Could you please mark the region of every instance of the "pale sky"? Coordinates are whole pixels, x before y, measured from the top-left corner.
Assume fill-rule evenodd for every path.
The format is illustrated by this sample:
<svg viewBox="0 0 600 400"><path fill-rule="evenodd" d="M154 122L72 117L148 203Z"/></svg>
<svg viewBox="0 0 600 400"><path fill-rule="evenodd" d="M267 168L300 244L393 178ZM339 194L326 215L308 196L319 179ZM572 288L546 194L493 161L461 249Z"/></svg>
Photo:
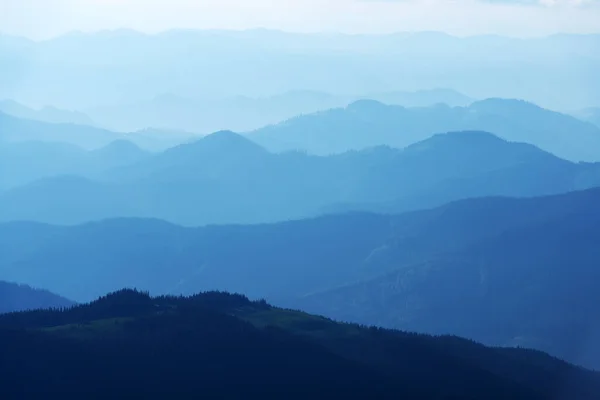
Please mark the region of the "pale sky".
<svg viewBox="0 0 600 400"><path fill-rule="evenodd" d="M75 30L86 31L126 28L152 33L178 28L201 29L246 29L259 27L299 32L313 32L380 33L410 31L441 31L457 35L498 34L513 36L541 36L560 32L573 33L600 33L600 0L0 0L0 33L24 36L35 39L45 39Z"/></svg>

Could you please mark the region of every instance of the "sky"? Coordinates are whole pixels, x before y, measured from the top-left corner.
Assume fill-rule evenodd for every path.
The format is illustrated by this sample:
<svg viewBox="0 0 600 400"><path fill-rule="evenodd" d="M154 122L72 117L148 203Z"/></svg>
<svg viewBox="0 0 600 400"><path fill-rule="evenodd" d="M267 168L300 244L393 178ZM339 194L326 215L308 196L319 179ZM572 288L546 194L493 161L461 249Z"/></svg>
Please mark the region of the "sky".
<svg viewBox="0 0 600 400"><path fill-rule="evenodd" d="M87 32L109 29L132 29L149 33L154 33L171 29L241 29L266 28L297 32L381 33L413 31L440 31L461 36L485 34L496 34L521 37L542 36L557 33L600 33L600 0L0 0L0 32L39 40L54 37L74 30Z"/></svg>

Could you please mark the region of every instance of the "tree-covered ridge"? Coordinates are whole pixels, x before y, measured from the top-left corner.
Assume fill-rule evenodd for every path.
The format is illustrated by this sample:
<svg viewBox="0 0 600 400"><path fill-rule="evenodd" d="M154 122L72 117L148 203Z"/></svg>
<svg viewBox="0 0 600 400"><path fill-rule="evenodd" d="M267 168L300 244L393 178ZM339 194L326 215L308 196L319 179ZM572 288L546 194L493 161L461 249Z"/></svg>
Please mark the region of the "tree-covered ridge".
<svg viewBox="0 0 600 400"><path fill-rule="evenodd" d="M435 337L341 323L295 311L275 308L262 301L253 302L243 296L217 292L204 293L188 297L161 296L156 298L135 290L122 290L89 303L62 310L43 310L0 315L1 352L0 371L5 379L0 384L2 398L20 398L51 394L161 397L167 394L184 398L218 395L222 398L239 398L250 395L274 398L281 396L288 398L358 396L352 398L495 399L555 399L568 392L570 399L592 399L600 396L600 376L539 353L526 350L487 348L476 343L454 337ZM29 363L33 356L37 363Z"/></svg>

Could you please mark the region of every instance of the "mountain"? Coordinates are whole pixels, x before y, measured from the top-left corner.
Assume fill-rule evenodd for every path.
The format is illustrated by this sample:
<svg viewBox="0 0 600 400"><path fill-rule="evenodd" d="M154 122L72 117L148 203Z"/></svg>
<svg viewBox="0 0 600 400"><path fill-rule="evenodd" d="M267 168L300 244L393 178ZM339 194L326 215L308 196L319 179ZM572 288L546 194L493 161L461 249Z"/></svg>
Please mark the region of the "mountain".
<svg viewBox="0 0 600 400"><path fill-rule="evenodd" d="M387 105L371 100L359 100L349 106L297 117L276 125L266 127L249 133L248 137L272 151L302 150L317 154L328 154L380 145L402 148L441 132L469 130L478 130L490 132L510 141L526 142L566 159L577 161L599 161L600 147L600 128L567 115L547 110L525 101L502 99L489 99L475 102L465 107L451 107L441 104L430 107L408 108Z"/></svg>
<svg viewBox="0 0 600 400"><path fill-rule="evenodd" d="M19 118L34 120L51 123L73 124L80 125L87 125L91 126L95 125L93 120L88 116L81 112L64 110L49 106L44 107L40 109L33 109L12 100L2 100L0 103L0 112Z"/></svg>
<svg viewBox="0 0 600 400"><path fill-rule="evenodd" d="M87 151L74 145L58 142L28 141L20 141L8 143L0 143L0 188L12 188L30 183L40 179L64 175L80 175L86 177L97 177L104 171L118 167L136 163L149 156L149 154L132 143L125 140L118 140L110 143L106 146L96 150Z"/></svg>
<svg viewBox="0 0 600 400"><path fill-rule="evenodd" d="M397 105L405 107L426 107L443 104L453 107L465 107L475 101L475 100L457 91L450 89L432 89L430 90L418 90L413 92L399 91L385 92L369 94L361 97L375 100L390 105Z"/></svg>
<svg viewBox="0 0 600 400"><path fill-rule="evenodd" d="M162 150L193 138L194 134L189 134L166 132L152 131L150 135L143 131L131 133L120 133L85 125L79 125L68 123L50 123L39 121L19 118L0 112L0 142L21 142L25 141L52 142L63 142L89 150L97 149L117 140L129 140L148 150Z"/></svg>
<svg viewBox="0 0 600 400"><path fill-rule="evenodd" d="M0 188L8 188L28 183L46 176L52 176L67 171L71 170L71 166L80 164L85 157L85 150L73 145L59 142L45 142L29 141L25 142L6 143L0 142Z"/></svg>
<svg viewBox="0 0 600 400"><path fill-rule="evenodd" d="M86 109L86 112L102 123L115 129L131 131L145 128L149 126L207 133L228 129L239 131L246 131L282 121L297 115L344 105L349 101L345 97L330 95L326 93L307 91L290 91L277 96L257 97L240 96L221 98L217 96L202 98L191 98L169 94L160 95L148 100L130 104L101 106Z"/></svg>
<svg viewBox="0 0 600 400"><path fill-rule="evenodd" d="M597 227L600 217L593 209L598 199L598 191L577 193L546 199L533 199L529 202L506 200L491 201L484 199L446 207L419 232L383 245L372 261L380 270L389 271L380 276L312 294L292 303L296 307L343 320L435 334L448 333L470 337L490 345L534 347L582 365L600 368L600 344L593 339L600 331L600 325L593 315L595 284L599 278L596 266L600 255L595 244L600 235Z"/></svg>
<svg viewBox="0 0 600 400"><path fill-rule="evenodd" d="M586 108L586 109L573 113L573 115L581 119L589 122L599 127L600 127L600 108Z"/></svg>
<svg viewBox="0 0 600 400"><path fill-rule="evenodd" d="M12 142L29 141L40 141L63 142L89 149L103 146L115 140L123 138L121 134L89 126L69 124L52 124L45 122L14 117L4 113L0 112L0 125L3 129L0 133L0 140Z"/></svg>
<svg viewBox="0 0 600 400"><path fill-rule="evenodd" d="M34 289L29 286L0 281L0 314L28 310L40 309L59 308L69 307L75 304L64 298L44 290Z"/></svg>
<svg viewBox="0 0 600 400"><path fill-rule="evenodd" d="M142 159L136 163L114 168L96 176L56 176L11 189L0 194L0 221L28 220L62 224L75 224L98 219L121 217L157 218L188 226L219 223L256 223L282 221L344 210L390 211L397 212L437 206L461 198L498 195L507 196L540 196L594 187L600 182L599 164L577 164L562 160L527 144L506 142L486 132L456 132L438 135L402 150L380 147L322 157L295 152L272 154L241 135L226 130Z"/></svg>
<svg viewBox="0 0 600 400"><path fill-rule="evenodd" d="M458 334L493 346L520 345L546 351L575 363L595 368L600 366L600 344L595 338L598 327L593 304L600 300L595 285L600 254L597 250L600 190L593 189L554 196L519 199L496 197L458 201L438 208L397 215L352 213L274 224L214 226L186 228L155 220L117 219L70 227L63 227L24 222L0 224L0 279L21 282L62 294L77 301L85 301L121 287L136 287L157 294L189 294L204 290L223 290L246 293L252 298L264 298L286 307L302 309L337 319L436 334Z"/></svg>
<svg viewBox="0 0 600 400"><path fill-rule="evenodd" d="M252 302L243 296L212 292L188 297L151 297L146 294L130 290L122 290L89 303L64 311L34 311L0 316L1 351L0 370L5 379L0 385L0 390L11 394L13 398L53 394L118 396L129 395L157 398L166 393L178 397L201 396L227 398L254 396L262 398L330 398L336 396L384 399L390 398L455 399L553 399L563 395L576 400L594 399L600 395L600 377L597 373L580 369L544 354L527 350L488 348L457 337L433 337L337 323L326 319L294 311L275 308L264 302ZM73 379L68 388L59 383L65 375ZM26 362L34 356L38 363Z"/></svg>
<svg viewBox="0 0 600 400"><path fill-rule="evenodd" d="M211 96L200 98L191 98L170 94L163 94L146 101L142 101L131 104L94 107L84 110L104 125L123 131L135 131L149 126L178 129L188 131L208 133L226 129L237 131L251 131L267 125L278 123L298 115L307 114L336 107L343 107L365 96L345 95L335 95L324 92L305 90L292 90L276 95L258 97L240 96L225 97ZM411 92L396 91L392 92L370 93L367 97L389 104L396 104L409 107L422 106L429 106L442 103L452 106L465 106L474 101L468 97L451 89L436 89Z"/></svg>
<svg viewBox="0 0 600 400"><path fill-rule="evenodd" d="M114 141L103 147L89 152L92 158L103 165L102 169L106 170L120 166L131 165L139 162L146 158L149 154L130 141L121 139Z"/></svg>
<svg viewBox="0 0 600 400"><path fill-rule="evenodd" d="M526 99L553 109L579 109L600 103L600 88L595 73L600 67L597 57L600 35L557 35L541 38L515 38L492 36L457 37L435 32L407 32L382 35L350 35L335 33L302 34L267 30L230 31L208 30L177 30L148 35L137 32L119 31L71 34L40 42L7 39L0 42L0 57L3 61L3 73L0 79L0 98L14 98L26 104L51 104L64 109L88 110L99 106L138 104L166 93L186 98L234 98L241 95L253 98L263 98L300 89L335 94L363 95L393 91L413 91L425 88L451 88L479 99L491 97L513 97ZM212 129L236 129L229 124ZM548 82L554 83L549 91Z"/></svg>

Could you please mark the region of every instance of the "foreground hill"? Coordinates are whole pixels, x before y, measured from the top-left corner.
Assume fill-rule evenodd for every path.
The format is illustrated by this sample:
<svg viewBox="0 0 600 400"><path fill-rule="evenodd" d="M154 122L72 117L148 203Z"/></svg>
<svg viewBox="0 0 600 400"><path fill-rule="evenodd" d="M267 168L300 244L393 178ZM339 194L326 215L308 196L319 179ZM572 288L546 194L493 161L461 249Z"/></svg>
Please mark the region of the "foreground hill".
<svg viewBox="0 0 600 400"><path fill-rule="evenodd" d="M600 343L596 340L598 327L593 305L600 300L595 285L599 278L596 266L600 260L597 243L600 237L599 189L556 196L524 199L488 198L460 201L439 208L394 216L353 213L267 225L185 228L154 220L119 219L68 227L60 227L28 223L0 224L0 278L46 288L81 302L124 286L141 288L157 294L184 293L218 289L245 293L254 298L264 297L279 304L308 310L339 319L427 332L460 334L493 345L527 345L587 366L600 367Z"/></svg>
<svg viewBox="0 0 600 400"><path fill-rule="evenodd" d="M163 297L153 298L141 293L125 290L101 298L94 302L63 311L38 311L0 316L0 372L4 378L0 386L4 399L53 395L136 396L151 398L203 396L225 398L256 396L263 398L319 398L346 397L399 399L408 398L437 399L558 399L591 400L600 396L600 375L577 368L541 353L526 350L489 348L455 337L432 337L336 323L320 317L272 307L263 302L251 302L243 296L220 293L206 293L186 298ZM34 364L28 362L33 356L38 361ZM70 385L62 383L69 376Z"/></svg>
<svg viewBox="0 0 600 400"><path fill-rule="evenodd" d="M393 211L398 212L436 206L458 199L486 196L540 196L593 187L600 183L600 164L576 164L558 158L531 145L508 142L486 132L456 132L437 135L401 150L379 147L322 157L296 153L273 154L240 135L223 130L197 141L181 145L131 164L110 170L101 176L101 181L72 176L51 177L19 187L0 195L0 221L28 220L59 224L75 224L94 220L119 217L157 218L184 225L272 222L306 217L339 210Z"/></svg>
<svg viewBox="0 0 600 400"><path fill-rule="evenodd" d="M600 128L571 116L550 111L524 101L499 99L486 99L464 107L452 107L441 105L424 108L409 108L387 105L371 100L361 100L344 107L298 117L279 124L260 129L248 134L251 138L271 151L304 150L314 154L328 154L380 145L402 148L440 132L471 130L487 131L507 140L529 143L558 156L573 161L600 161Z"/></svg>
<svg viewBox="0 0 600 400"><path fill-rule="evenodd" d="M44 290L33 289L29 286L0 281L0 314L18 311L38 309L59 308L72 306L74 303L64 298Z"/></svg>

